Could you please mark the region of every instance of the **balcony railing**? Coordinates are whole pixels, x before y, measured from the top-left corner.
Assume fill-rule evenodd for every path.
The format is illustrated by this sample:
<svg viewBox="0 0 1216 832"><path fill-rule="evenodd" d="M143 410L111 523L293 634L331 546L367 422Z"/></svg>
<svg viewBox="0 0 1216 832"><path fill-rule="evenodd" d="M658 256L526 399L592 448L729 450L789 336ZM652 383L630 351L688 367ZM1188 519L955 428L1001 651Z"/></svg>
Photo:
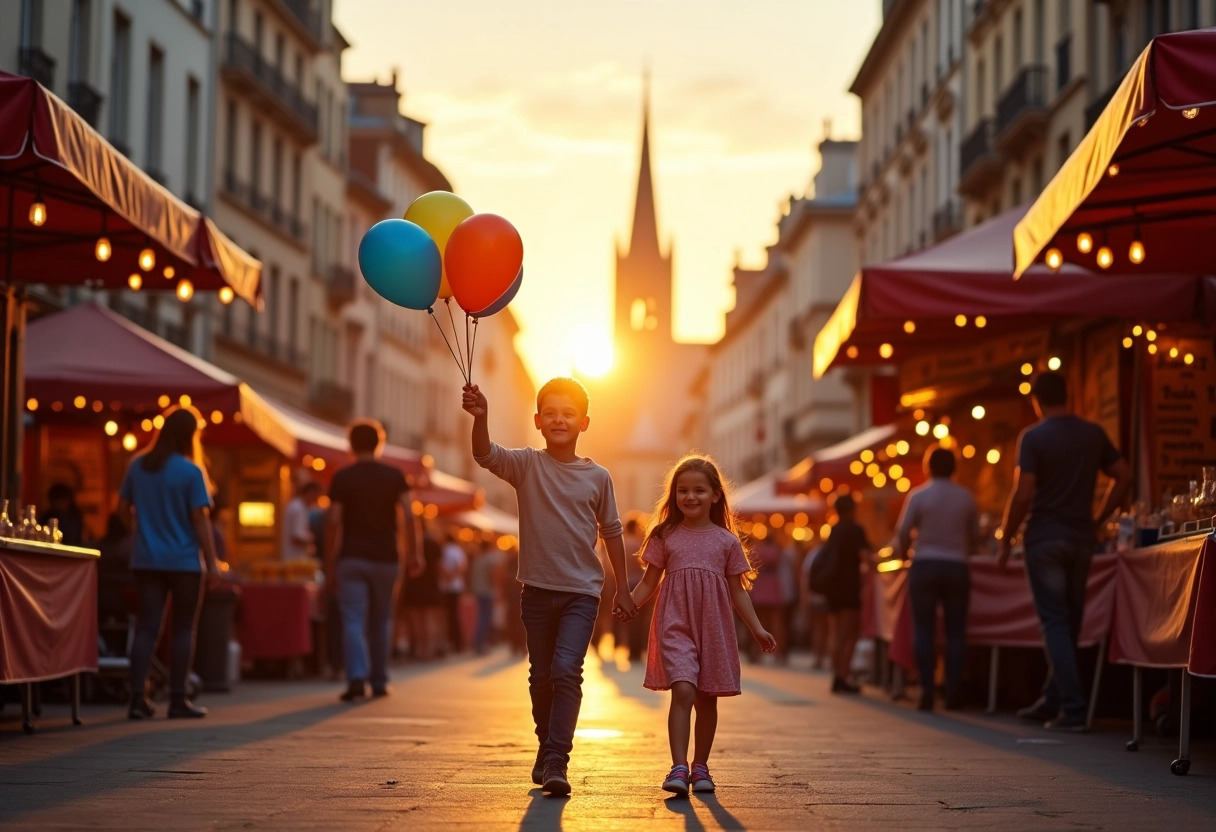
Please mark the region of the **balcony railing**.
<svg viewBox="0 0 1216 832"><path fill-rule="evenodd" d="M327 301L332 308L339 308L353 301L355 296L356 282L354 273L351 269L339 264L332 264L329 269L325 279Z"/></svg>
<svg viewBox="0 0 1216 832"><path fill-rule="evenodd" d="M32 78L48 89L53 89L55 60L39 47L27 47L19 49L19 74Z"/></svg>
<svg viewBox="0 0 1216 832"><path fill-rule="evenodd" d="M1072 80L1071 67L1071 34L1065 36L1056 44L1056 92L1062 90Z"/></svg>
<svg viewBox="0 0 1216 832"><path fill-rule="evenodd" d="M67 103L92 127L97 128L100 112L100 107L104 97L84 81L74 81L69 83Z"/></svg>
<svg viewBox="0 0 1216 832"><path fill-rule="evenodd" d="M245 343L251 351L276 361L301 372L306 369L306 356L294 345L283 343L271 335L255 331L246 332Z"/></svg>
<svg viewBox="0 0 1216 832"><path fill-rule="evenodd" d="M981 121L965 139L960 147L960 191L966 192L979 189L987 180L988 176L1000 169L1000 158L996 151L995 140L995 127L992 119L988 118Z"/></svg>
<svg viewBox="0 0 1216 832"><path fill-rule="evenodd" d="M321 17L314 7L306 0L284 0L286 5L304 28L316 39L320 41L321 29Z"/></svg>
<svg viewBox="0 0 1216 832"><path fill-rule="evenodd" d="M354 404L354 394L352 389L330 380L315 381L310 390L309 401L310 409L318 416L340 423L349 421L353 412Z"/></svg>
<svg viewBox="0 0 1216 832"><path fill-rule="evenodd" d="M278 203L249 184L239 179L233 170L225 169L223 181L223 190L229 198L241 204L244 208L294 241L299 242L303 240L305 232L303 224L297 216L286 211Z"/></svg>
<svg viewBox="0 0 1216 832"><path fill-rule="evenodd" d="M997 104L996 127L997 140L1003 151L1013 154L1017 152L1026 141L1038 136L1045 127L1048 111L1048 69L1040 65L1025 68L1017 75Z"/></svg>
<svg viewBox="0 0 1216 832"><path fill-rule="evenodd" d="M933 241L937 242L959 232L962 227L962 213L960 205L956 202L952 201L940 207L933 214Z"/></svg>
<svg viewBox="0 0 1216 832"><path fill-rule="evenodd" d="M224 68L229 77L242 79L251 82L250 87L263 101L269 112L280 115L285 124L296 132L298 136L312 142L317 140L319 126L317 106L306 101L299 87L287 80L273 64L264 59L254 46L246 42L236 32L230 32L227 37L227 48L224 63Z"/></svg>

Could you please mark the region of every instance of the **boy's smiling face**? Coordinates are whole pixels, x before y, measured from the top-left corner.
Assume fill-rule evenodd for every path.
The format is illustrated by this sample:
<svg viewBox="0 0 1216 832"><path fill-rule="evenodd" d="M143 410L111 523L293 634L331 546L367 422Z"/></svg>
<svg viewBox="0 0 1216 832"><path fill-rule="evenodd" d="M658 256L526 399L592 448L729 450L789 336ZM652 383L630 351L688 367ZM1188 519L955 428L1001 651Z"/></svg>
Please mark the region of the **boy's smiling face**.
<svg viewBox="0 0 1216 832"><path fill-rule="evenodd" d="M583 412L569 395L558 393L549 393L542 399L539 411L534 417L534 424L541 433L549 447L573 446L577 441L578 435L589 427L589 417Z"/></svg>

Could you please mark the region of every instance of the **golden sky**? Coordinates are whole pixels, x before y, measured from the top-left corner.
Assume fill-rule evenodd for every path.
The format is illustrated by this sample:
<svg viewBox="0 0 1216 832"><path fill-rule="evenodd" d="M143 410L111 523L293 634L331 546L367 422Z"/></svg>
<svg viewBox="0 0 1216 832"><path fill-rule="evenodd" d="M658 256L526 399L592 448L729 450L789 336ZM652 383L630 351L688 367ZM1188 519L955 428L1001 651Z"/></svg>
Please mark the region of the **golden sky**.
<svg viewBox="0 0 1216 832"><path fill-rule="evenodd" d="M724 313L731 305L731 268L737 260L748 267L760 266L787 198L806 194L819 161L814 149L831 118L833 138L856 138L860 130L858 101L846 91L880 24L880 0L452 0L444 3L395 0L335 0L334 22L352 44L342 62L347 80L387 80L396 66L404 113L427 123L425 151L475 210L497 212L515 223L525 243L524 283L511 307L521 324L520 348L536 382L567 372L610 332L615 241L626 243L632 216L640 143L643 70L651 72L651 147L661 239L674 243L676 338L711 342L722 335Z"/></svg>

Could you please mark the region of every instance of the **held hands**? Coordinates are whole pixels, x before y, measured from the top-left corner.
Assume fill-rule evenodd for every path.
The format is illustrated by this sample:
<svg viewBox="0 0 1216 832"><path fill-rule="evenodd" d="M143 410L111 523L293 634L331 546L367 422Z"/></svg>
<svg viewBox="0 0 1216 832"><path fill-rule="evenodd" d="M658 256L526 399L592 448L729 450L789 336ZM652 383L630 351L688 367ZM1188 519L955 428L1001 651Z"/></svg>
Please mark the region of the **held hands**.
<svg viewBox="0 0 1216 832"><path fill-rule="evenodd" d="M486 416L488 412L488 403L486 398L477 385L465 385L463 389L462 404L462 408L476 418Z"/></svg>
<svg viewBox="0 0 1216 832"><path fill-rule="evenodd" d="M1004 535L998 542L996 559L998 567L1002 568L1006 567L1011 555L1012 547L1009 535Z"/></svg>
<svg viewBox="0 0 1216 832"><path fill-rule="evenodd" d="M617 592L614 598L613 615L618 621L627 622L635 618L640 611L640 607L636 603L633 598L631 593L623 593Z"/></svg>
<svg viewBox="0 0 1216 832"><path fill-rule="evenodd" d="M762 628L753 634L757 642L761 647L763 652L768 653L776 652L777 646L777 639L770 633Z"/></svg>

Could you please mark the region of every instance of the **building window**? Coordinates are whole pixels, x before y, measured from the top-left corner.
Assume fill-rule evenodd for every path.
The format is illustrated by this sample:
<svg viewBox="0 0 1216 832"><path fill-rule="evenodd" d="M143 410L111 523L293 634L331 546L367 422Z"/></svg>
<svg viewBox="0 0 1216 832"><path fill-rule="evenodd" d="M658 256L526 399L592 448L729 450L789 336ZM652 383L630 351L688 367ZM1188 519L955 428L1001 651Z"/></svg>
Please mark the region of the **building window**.
<svg viewBox="0 0 1216 832"><path fill-rule="evenodd" d="M1004 50L1002 37L997 36L994 43L993 64L994 100L998 100L1003 90Z"/></svg>
<svg viewBox="0 0 1216 832"><path fill-rule="evenodd" d="M656 303L654 298L637 298L631 303L630 318L631 327L634 331L653 330L657 328Z"/></svg>
<svg viewBox="0 0 1216 832"><path fill-rule="evenodd" d="M288 316L287 323L287 333L289 350L294 354L298 345L299 287L299 279L294 276L289 279L288 288L287 311Z"/></svg>
<svg viewBox="0 0 1216 832"><path fill-rule="evenodd" d="M145 152L148 169L159 172L163 178L163 161L162 156L164 109L164 53L158 46L152 45L149 50L149 58L147 96Z"/></svg>
<svg viewBox="0 0 1216 832"><path fill-rule="evenodd" d="M1063 133L1058 140L1058 159L1057 168L1062 167L1069 157L1072 151L1069 133Z"/></svg>
<svg viewBox="0 0 1216 832"><path fill-rule="evenodd" d="M129 152L127 148L128 132L131 30L129 18L116 11L114 17L113 45L111 54L110 103L110 139L125 152Z"/></svg>
<svg viewBox="0 0 1216 832"><path fill-rule="evenodd" d="M278 346L279 339L280 303L281 299L280 272L278 265L272 265L269 270L269 277L266 295L266 310L268 318L269 332L269 340L273 348Z"/></svg>
<svg viewBox="0 0 1216 832"><path fill-rule="evenodd" d="M280 33L275 36L275 47L274 64L277 71L282 75L284 71L285 55L286 49L285 40L282 34Z"/></svg>
<svg viewBox="0 0 1216 832"><path fill-rule="evenodd" d="M41 48L41 38L43 26L43 5L42 0L22 0L22 14L21 47L26 48Z"/></svg>
<svg viewBox="0 0 1216 832"><path fill-rule="evenodd" d="M1071 33L1072 25L1072 13L1071 0L1059 0L1058 12L1059 16L1059 28L1061 37Z"/></svg>
<svg viewBox="0 0 1216 832"><path fill-rule="evenodd" d="M255 53L259 58L262 57L264 41L264 22L262 12L256 11L254 17L254 35L253 39L254 43Z"/></svg>
<svg viewBox="0 0 1216 832"><path fill-rule="evenodd" d="M249 180L250 194L255 206L260 202L260 190L259 173L261 168L262 134L261 124L255 120L251 123L251 136L249 166Z"/></svg>
<svg viewBox="0 0 1216 832"><path fill-rule="evenodd" d="M235 33L239 31L239 0L228 0L228 29L230 33Z"/></svg>
<svg viewBox="0 0 1216 832"><path fill-rule="evenodd" d="M1034 0L1032 11L1032 31L1034 56L1034 65L1041 65L1045 64L1045 42L1046 38L1043 0Z"/></svg>
<svg viewBox="0 0 1216 832"><path fill-rule="evenodd" d="M91 0L73 0L70 31L69 81L77 82L86 80L89 74L90 60Z"/></svg>
<svg viewBox="0 0 1216 832"><path fill-rule="evenodd" d="M276 214L281 211L283 203L282 196L282 187L283 147L282 140L277 136L273 139L272 148L271 172L272 186L271 192L272 209Z"/></svg>
<svg viewBox="0 0 1216 832"><path fill-rule="evenodd" d="M238 108L235 100L228 98L226 102L225 135L224 145L225 155L225 180L235 170L237 146L238 114ZM225 186L230 187L232 183L225 182Z"/></svg>
<svg viewBox="0 0 1216 832"><path fill-rule="evenodd" d="M1025 62L1024 47L1024 20L1021 8L1018 8L1015 12L1013 19L1012 61L1015 68L1022 66Z"/></svg>
<svg viewBox="0 0 1216 832"><path fill-rule="evenodd" d="M200 199L198 184L199 146L199 134L201 129L200 100L200 81L189 75L187 82L186 130L185 143L185 188L188 199L198 204Z"/></svg>
<svg viewBox="0 0 1216 832"><path fill-rule="evenodd" d="M300 199L301 195L301 158L298 152L293 152L291 177L292 181L292 199L291 210L292 218L298 220L301 213Z"/></svg>

